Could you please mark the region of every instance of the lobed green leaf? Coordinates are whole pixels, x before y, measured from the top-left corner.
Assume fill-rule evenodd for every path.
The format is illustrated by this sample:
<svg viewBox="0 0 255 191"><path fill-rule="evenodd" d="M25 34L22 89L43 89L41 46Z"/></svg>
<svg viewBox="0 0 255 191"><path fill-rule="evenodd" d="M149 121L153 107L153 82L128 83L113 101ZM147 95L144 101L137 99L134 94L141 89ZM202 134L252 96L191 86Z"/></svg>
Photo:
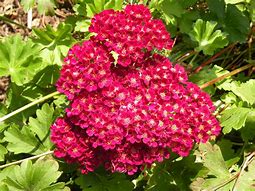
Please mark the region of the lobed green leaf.
<svg viewBox="0 0 255 191"><path fill-rule="evenodd" d="M51 124L54 120L53 113L54 110L48 104L44 104L41 110L37 110L36 115L37 113L37 118L30 118L29 120L29 124L25 126L20 129L17 125L13 125L3 134L5 135L4 139L7 143L8 141L7 149L10 151L16 153L14 154L24 153L35 154L33 155L39 154L51 149L53 145L50 140L49 133L50 135L50 128Z"/></svg>
<svg viewBox="0 0 255 191"><path fill-rule="evenodd" d="M202 19L198 19L194 25L194 28L189 34L192 40L197 42L199 44L198 45L195 49L198 51L203 51L203 53L209 55L213 55L216 50L220 48L222 48L228 44L228 39L227 41L226 35L219 30L215 30L215 28L217 24L216 22L203 21Z"/></svg>
<svg viewBox="0 0 255 191"><path fill-rule="evenodd" d="M12 167L13 171L13 173L7 174L3 181L9 189L10 190L22 191L26 190L33 191L44 191L52 189L50 190L58 191L67 190L64 183L56 183L57 179L60 177L61 173L58 169L59 168L58 164L55 160L51 159L46 160L42 158L39 158L33 165L31 161L32 160L27 160L23 162L22 162L20 166L14 166Z"/></svg>
<svg viewBox="0 0 255 191"><path fill-rule="evenodd" d="M125 191L132 191L134 187L134 185L128 180L127 180L125 175L124 174L116 173L108 175L103 172L93 172L95 173L90 173L86 175L82 175L78 177L75 181L76 184L80 186L83 191L120 191L118 190Z"/></svg>
<svg viewBox="0 0 255 191"><path fill-rule="evenodd" d="M0 76L6 76L10 75L11 77L11 81L17 84L18 85L22 85L31 81L34 76L36 72L43 68L42 61L41 57L40 56L41 47L39 45L35 44L29 40L25 42L20 35L16 35L14 36L8 37L3 40L0 44Z"/></svg>

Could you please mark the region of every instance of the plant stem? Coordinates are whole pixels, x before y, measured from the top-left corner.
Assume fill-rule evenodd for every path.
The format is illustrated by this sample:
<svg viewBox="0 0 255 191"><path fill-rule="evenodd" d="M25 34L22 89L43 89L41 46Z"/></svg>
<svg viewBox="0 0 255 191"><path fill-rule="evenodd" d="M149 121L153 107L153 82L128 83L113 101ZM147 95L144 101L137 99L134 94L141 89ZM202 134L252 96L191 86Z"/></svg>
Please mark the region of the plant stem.
<svg viewBox="0 0 255 191"><path fill-rule="evenodd" d="M33 15L32 9L31 7L28 11L27 16L27 25L28 29L32 30L30 29L32 29L32 25Z"/></svg>
<svg viewBox="0 0 255 191"><path fill-rule="evenodd" d="M22 28L22 29L26 29L26 27L21 24L18 23L4 16L0 16L0 20L5 21L3 22L14 24Z"/></svg>
<svg viewBox="0 0 255 191"><path fill-rule="evenodd" d="M245 70L255 65L252 63L250 63L231 72L216 78L200 86L201 89L203 89L220 81L223 80L228 77L232 76Z"/></svg>
<svg viewBox="0 0 255 191"><path fill-rule="evenodd" d="M239 173L236 173L236 174L222 182L222 183L219 184L209 188L203 191L215 191L223 187L228 184L234 180L238 177Z"/></svg>
<svg viewBox="0 0 255 191"><path fill-rule="evenodd" d="M193 55L197 53L194 51L190 51L181 56L176 59L175 63L183 62L184 61Z"/></svg>
<svg viewBox="0 0 255 191"><path fill-rule="evenodd" d="M23 159L13 162L6 164L0 166L0 169L2 169L13 165L22 163L23 161L36 159L41 157L44 156L52 154L54 151L47 151L47 152L34 156L27 158Z"/></svg>
<svg viewBox="0 0 255 191"><path fill-rule="evenodd" d="M199 53L200 52L196 52L188 65L191 67L193 67L193 64Z"/></svg>
<svg viewBox="0 0 255 191"><path fill-rule="evenodd" d="M234 54L231 55L231 56L230 55L231 52L233 51L234 47L233 45L229 50L228 48L228 52L227 52L225 57L224 55L224 59L221 65L222 68L225 68L226 64L226 62L229 58L229 55L230 57L235 57L234 56ZM214 62L216 60L215 58Z"/></svg>
<svg viewBox="0 0 255 191"><path fill-rule="evenodd" d="M35 105L44 101L57 95L60 94L60 93L56 91L57 92L54 92L36 100L16 110L0 118L0 124L7 119L27 109Z"/></svg>
<svg viewBox="0 0 255 191"><path fill-rule="evenodd" d="M239 181L239 177L242 175L245 170L245 169L249 164L253 159L254 161L254 158L255 152L252 153L248 156L243 164L243 165L238 175L236 180L235 181L234 185L232 189L232 191L237 191L236 189L236 185L237 186Z"/></svg>
<svg viewBox="0 0 255 191"><path fill-rule="evenodd" d="M202 68L209 64L215 59L221 55L226 51L229 49L234 47L235 45L236 44L231 44L231 45L223 49L219 52L217 53L209 59L204 62L194 70L194 73L198 73Z"/></svg>
<svg viewBox="0 0 255 191"><path fill-rule="evenodd" d="M232 62L225 67L225 69L229 69L240 60L240 58L248 51L246 50L245 50L241 52Z"/></svg>

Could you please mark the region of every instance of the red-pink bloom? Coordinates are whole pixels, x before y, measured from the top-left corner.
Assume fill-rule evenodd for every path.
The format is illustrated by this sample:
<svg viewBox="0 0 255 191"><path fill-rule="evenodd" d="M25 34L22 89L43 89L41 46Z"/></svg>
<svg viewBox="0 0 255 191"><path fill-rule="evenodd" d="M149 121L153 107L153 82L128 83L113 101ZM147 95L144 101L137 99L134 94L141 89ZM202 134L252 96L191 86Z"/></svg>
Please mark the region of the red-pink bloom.
<svg viewBox="0 0 255 191"><path fill-rule="evenodd" d="M213 113L215 109L209 95L204 92L196 85L188 81L187 75L183 67L179 65L174 65L166 58L158 54L152 53L151 50L156 49L171 48L171 39L162 22L152 18L148 9L142 5L128 5L124 11L116 12L112 10L107 10L95 15L89 31L97 33L94 37L80 45L73 46L65 60L66 64L62 68L60 78L57 83L58 90L66 95L70 101L70 107L66 109L66 117L58 118L51 128L51 139L56 145L55 156L65 158L67 162L80 164L82 174L93 170L102 164L109 170L133 174L146 165L150 166L153 162L160 162L169 157L169 149L181 156L187 156L192 148L195 142L206 142L213 136L218 135L220 131L220 126ZM118 54L118 60L113 60L112 51Z"/></svg>
<svg viewBox="0 0 255 191"><path fill-rule="evenodd" d="M126 67L132 64L143 61L150 51L154 49L162 50L164 48L171 49L173 44L169 34L166 29L162 21L160 20L153 19L149 10L145 6L141 5L127 5L125 9L121 11L106 10L94 16L89 31L96 33L95 39L104 42L108 49L115 52L119 55L118 58L118 64Z"/></svg>

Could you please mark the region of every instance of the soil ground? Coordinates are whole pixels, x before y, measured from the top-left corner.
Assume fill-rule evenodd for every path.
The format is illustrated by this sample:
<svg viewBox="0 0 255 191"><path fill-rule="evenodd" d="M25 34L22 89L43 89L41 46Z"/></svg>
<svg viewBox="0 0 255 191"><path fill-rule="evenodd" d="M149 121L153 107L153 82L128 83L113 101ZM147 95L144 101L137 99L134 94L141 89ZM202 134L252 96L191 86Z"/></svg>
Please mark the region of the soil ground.
<svg viewBox="0 0 255 191"><path fill-rule="evenodd" d="M0 40L8 36L16 34L21 34L25 38L31 34L32 30L27 28L27 14L20 3L20 0L0 0ZM50 25L55 28L60 22L64 21L66 17L72 14L72 1L70 0L66 1L62 0L58 0L57 5L59 6L55 10L54 15L40 15L37 11L36 5L34 6L32 11L33 13L32 23L32 27L41 28L45 27L46 25ZM3 76L5 77L0 77L0 103L4 101L6 97L6 93L11 79L7 76Z"/></svg>

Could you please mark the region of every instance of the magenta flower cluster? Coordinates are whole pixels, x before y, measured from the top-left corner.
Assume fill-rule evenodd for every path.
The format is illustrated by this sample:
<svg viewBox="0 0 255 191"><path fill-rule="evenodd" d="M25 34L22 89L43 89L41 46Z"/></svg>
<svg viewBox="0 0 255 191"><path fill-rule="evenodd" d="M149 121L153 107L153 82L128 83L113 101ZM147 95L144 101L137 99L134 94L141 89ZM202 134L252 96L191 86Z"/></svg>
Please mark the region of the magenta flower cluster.
<svg viewBox="0 0 255 191"><path fill-rule="evenodd" d="M162 21L153 19L148 9L142 5L129 5L122 11L106 10L94 16L90 29L95 35L82 44L73 46L65 59L66 64L62 68L60 78L57 83L58 91L64 93L70 101L70 107L66 109L66 117L58 118L51 128L51 140L56 144L55 155L61 158L65 158L67 162L79 164L83 174L92 171L100 165L113 172L123 172L131 175L146 165L150 166L153 162L160 162L168 158L171 151L183 156L187 156L195 143L208 141L210 137L218 135L220 131L219 123L213 115L215 109L209 95L204 92L196 85L188 81L187 75L183 67L179 65L174 65L165 57L153 52L172 48L172 41Z"/></svg>

